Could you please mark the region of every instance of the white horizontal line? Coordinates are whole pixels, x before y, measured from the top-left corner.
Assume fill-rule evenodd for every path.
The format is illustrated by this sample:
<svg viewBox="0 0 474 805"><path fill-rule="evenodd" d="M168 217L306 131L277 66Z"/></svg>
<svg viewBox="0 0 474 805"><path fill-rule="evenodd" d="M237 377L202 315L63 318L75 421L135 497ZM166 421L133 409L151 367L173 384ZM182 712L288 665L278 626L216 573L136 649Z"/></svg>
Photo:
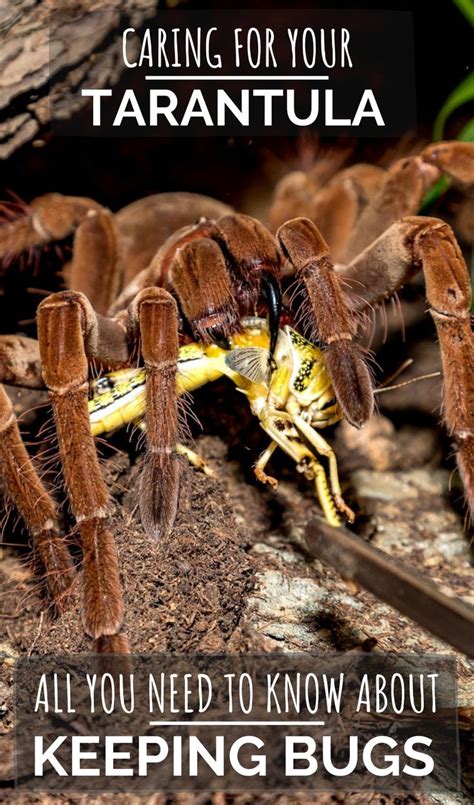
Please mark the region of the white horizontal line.
<svg viewBox="0 0 474 805"><path fill-rule="evenodd" d="M147 75L145 80L159 80L184 81L188 80L193 81L286 81L295 80L302 81L329 80L329 76L299 76L295 75L279 76L261 76L245 75L230 76L216 75L210 76L194 75L174 76L176 75L167 76Z"/></svg>
<svg viewBox="0 0 474 805"><path fill-rule="evenodd" d="M286 720L280 721L206 721L197 720L193 721L149 721L150 725L155 726L264 726L275 725L298 726L313 726L324 725L325 721L290 721Z"/></svg>

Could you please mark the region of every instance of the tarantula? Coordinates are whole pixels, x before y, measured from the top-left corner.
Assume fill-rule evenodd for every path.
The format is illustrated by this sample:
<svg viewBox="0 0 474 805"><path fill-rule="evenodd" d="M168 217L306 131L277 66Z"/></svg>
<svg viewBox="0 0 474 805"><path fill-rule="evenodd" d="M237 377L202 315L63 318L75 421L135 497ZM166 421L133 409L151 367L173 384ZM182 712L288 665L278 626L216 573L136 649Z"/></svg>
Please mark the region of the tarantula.
<svg viewBox="0 0 474 805"><path fill-rule="evenodd" d="M439 219L415 216L426 189L445 171L461 183L474 184L474 144L442 143L427 147L419 155L397 161L388 172L361 164L338 173L320 190L313 174L292 174L277 188L270 218L279 226L275 236L258 220L229 210L219 202L185 193L144 198L114 216L89 199L49 195L36 199L18 215L15 207L5 208L8 219L0 228L0 256L5 260L75 233L73 256L67 271L69 290L47 296L37 312L39 348L21 338L3 338L1 381L40 386L39 366L50 395L66 488L79 531L83 555L83 626L102 651L126 651L127 641L121 630L123 614L116 550L109 526L109 495L101 474L91 428L89 404L89 363L107 368L130 367L141 356L145 372L146 452L140 490L140 508L143 527L152 538L167 534L176 515L179 481L177 383L184 354L179 352L180 339L200 345L208 357L225 341L225 371L249 395L258 387L258 406L252 408L273 440L256 466L261 480L272 480L262 471L275 446L309 443L311 459L294 453L300 470L320 479L320 501L331 500L324 511L351 515L339 492L333 451L314 429L343 417L358 428L372 415L374 386L356 334L363 313L393 295L420 267L424 270L429 308L439 336L444 374L444 420L457 445L458 463L469 503L473 507L473 402L474 383L473 338L470 326L470 285L466 266L451 228ZM63 606L75 572L68 551L60 536L55 503L41 481L24 447L8 396L0 386L0 451L6 490L22 516L44 562L52 597ZM323 367L328 383L303 405L295 395L295 353L282 347L281 299L288 322L307 335L318 356L310 359L309 374ZM268 312L268 333L262 344L249 338L248 317ZM314 449L329 458L331 493L324 487ZM114 301L120 283L124 288Z"/></svg>

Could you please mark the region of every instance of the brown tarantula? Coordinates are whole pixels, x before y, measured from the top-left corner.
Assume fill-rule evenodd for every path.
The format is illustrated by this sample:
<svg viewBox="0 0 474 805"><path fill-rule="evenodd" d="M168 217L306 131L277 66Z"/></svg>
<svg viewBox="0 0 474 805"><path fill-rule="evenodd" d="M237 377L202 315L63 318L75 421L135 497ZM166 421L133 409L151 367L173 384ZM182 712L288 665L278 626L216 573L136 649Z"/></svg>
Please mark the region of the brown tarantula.
<svg viewBox="0 0 474 805"><path fill-rule="evenodd" d="M439 143L425 148L419 155L398 160L388 171L369 165L355 165L336 174L321 187L315 174L290 174L276 189L271 214L276 236L257 219L235 213L219 202L190 194L165 194L140 200L114 215L90 199L49 195L37 198L22 210L5 205L5 220L0 229L0 257L7 263L23 253L74 234L73 257L66 271L69 289L46 297L37 310L39 355L34 342L10 336L0 342L0 382L49 388L66 488L80 534L83 556L83 627L103 651L126 651L128 642L121 631L123 614L116 550L109 525L110 497L103 481L90 424L88 403L90 362L105 368L128 367L140 353L146 372L146 451L140 497L143 524L150 537L164 536L172 526L176 512L180 474L178 455L177 368L180 335L203 346L227 342L246 327L242 322L264 310L268 315L270 332L266 351L239 353L225 363L229 373L258 388L258 418L274 439L267 453L280 444L289 453L302 436L312 438L315 449L330 459L332 508L351 516L339 493L333 451L313 430L343 417L358 428L373 414L373 385L366 361L356 338L361 315L393 295L420 267L424 272L429 308L439 336L444 378L444 421L457 446L458 464L470 506L474 507L474 439L473 435L474 353L470 317L470 283L466 266L451 228L440 219L416 216L425 191L445 172L461 183L474 185L474 143ZM7 493L21 514L44 563L52 598L63 607L76 570L59 529L56 504L43 484L23 444L9 398L0 385L0 457ZM279 368L291 374L291 367L279 364L278 342L282 299L286 316L309 326L309 339L322 353L316 370L326 372L328 379L317 408L303 405L290 381L277 387L273 381ZM305 453L298 468L317 476L321 501L326 493L319 463Z"/></svg>

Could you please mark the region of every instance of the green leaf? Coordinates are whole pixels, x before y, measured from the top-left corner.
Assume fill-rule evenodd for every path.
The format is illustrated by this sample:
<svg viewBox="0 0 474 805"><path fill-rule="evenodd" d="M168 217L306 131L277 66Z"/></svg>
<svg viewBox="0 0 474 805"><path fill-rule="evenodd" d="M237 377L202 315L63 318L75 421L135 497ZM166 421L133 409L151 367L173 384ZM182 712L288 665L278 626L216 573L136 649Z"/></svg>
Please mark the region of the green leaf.
<svg viewBox="0 0 474 805"><path fill-rule="evenodd" d="M446 122L450 115L459 108L470 101L474 100L474 71L472 71L466 77L453 91L447 98L436 119L433 131L433 139L437 141L442 139Z"/></svg>
<svg viewBox="0 0 474 805"><path fill-rule="evenodd" d="M474 4L473 0L453 0L454 3L460 11L466 18L471 25L474 25Z"/></svg>
<svg viewBox="0 0 474 805"><path fill-rule="evenodd" d="M467 142L474 142L474 118L472 118L463 128L458 135L457 139Z"/></svg>

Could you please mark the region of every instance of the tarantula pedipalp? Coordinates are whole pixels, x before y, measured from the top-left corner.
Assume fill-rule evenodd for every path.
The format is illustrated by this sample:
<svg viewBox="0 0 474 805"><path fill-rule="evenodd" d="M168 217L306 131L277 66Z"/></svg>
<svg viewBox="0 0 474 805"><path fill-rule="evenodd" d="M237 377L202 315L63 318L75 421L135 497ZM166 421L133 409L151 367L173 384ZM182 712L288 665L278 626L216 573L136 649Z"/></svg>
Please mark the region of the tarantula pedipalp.
<svg viewBox="0 0 474 805"><path fill-rule="evenodd" d="M140 491L142 522L152 536L167 533L176 512L180 470L176 449L177 431L176 379L180 330L204 345L233 337L243 319L265 301L270 321L269 352L278 350L280 291L297 320L306 317L312 340L320 347L339 409L352 424L361 425L372 414L373 385L362 353L355 339L359 314L390 296L421 266L425 272L429 305L439 333L445 380L445 420L458 442L459 465L472 503L473 457L472 429L473 347L469 318L470 290L466 267L450 227L437 219L409 216L417 211L421 190L440 173L433 169L434 154L408 162L413 186L401 184L402 206L395 190L393 169L365 195L352 216L354 228L341 227L338 254L355 238L362 251L334 270L326 242L310 218L294 218L281 225L275 239L259 221L242 215L226 215L182 228L170 236L147 267L134 277L104 317L94 310L93 288L99 292L106 259L113 275L121 246L111 227L106 256L92 242L88 251L87 226L77 254L96 258L84 263L92 299L74 289L50 296L38 308L38 326L43 375L51 397L66 485L81 537L84 559L84 624L87 632L98 639L102 649L124 647L116 637L123 618L115 547L107 523L109 508L108 494L101 475L90 428L88 404L88 371L90 359L108 367L130 365L140 348L146 372L147 449ZM0 449L9 491L39 545L52 576L68 566L68 554L57 535L54 505L29 464L28 496L22 487L27 459L11 409L1 395L0 424L5 438ZM464 178L474 176L474 146L447 144L437 147L441 167ZM327 231L339 232L335 224L340 206L326 208ZM113 221L102 210L88 217L87 224ZM267 381L264 407L268 409L275 388ZM10 252L14 241L14 220L5 234ZM275 395L277 411L287 407L289 397ZM354 187L345 180L339 191L350 198ZM246 371L242 364L229 367L244 379ZM334 502L345 511L333 482ZM286 294L288 281L297 285L294 294ZM287 263L286 280L280 276L285 256ZM311 441L302 424L299 434ZM407 217L397 220L401 206Z"/></svg>
<svg viewBox="0 0 474 805"><path fill-rule="evenodd" d="M160 193L131 203L114 214L92 199L51 193L33 199L28 205L17 199L0 204L0 273L25 253L31 261L41 256L41 251L53 244L68 245L67 240L73 238L72 258L63 268L65 283L68 287L85 294L97 312L106 315L117 296L136 274L150 264L158 249L172 233L202 218L215 218L232 213L232 208L220 201L198 194L182 192L178 193Z"/></svg>

